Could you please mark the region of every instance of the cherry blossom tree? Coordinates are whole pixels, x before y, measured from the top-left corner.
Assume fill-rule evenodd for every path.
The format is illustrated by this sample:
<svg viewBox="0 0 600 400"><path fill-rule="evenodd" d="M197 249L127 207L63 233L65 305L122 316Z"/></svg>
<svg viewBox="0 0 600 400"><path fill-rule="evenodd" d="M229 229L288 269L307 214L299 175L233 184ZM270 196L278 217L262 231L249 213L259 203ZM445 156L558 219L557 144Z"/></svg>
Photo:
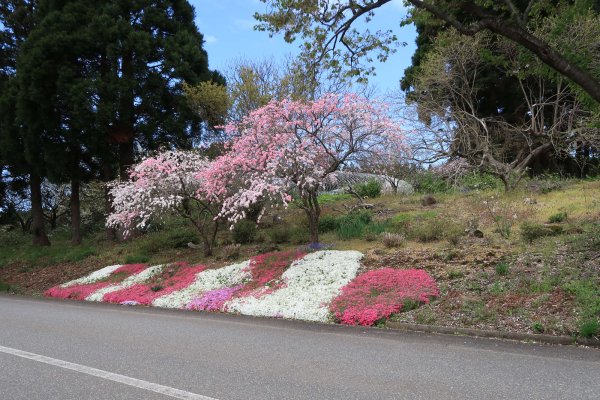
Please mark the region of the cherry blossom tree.
<svg viewBox="0 0 600 400"><path fill-rule="evenodd" d="M225 154L215 160L210 167L198 173L199 179L206 182L207 191L215 196L224 198L220 216L234 223L244 217L247 209L258 201L266 200L270 203L287 205L296 195L308 219L312 242L318 242L318 222L321 212L317 195L323 184L334 179L336 172L347 166L356 166L362 160L376 153L384 151L391 144L404 143L401 127L389 115L387 105L380 101L372 101L355 94L338 95L327 94L318 100L305 102L288 100L274 101L252 112L240 122L227 125L225 129L232 139Z"/></svg>
<svg viewBox="0 0 600 400"><path fill-rule="evenodd" d="M161 219L170 213L176 213L188 220L197 230L202 241L204 254L211 255L216 241L216 236L221 220L218 216L220 209L219 199L205 190L205 181L197 175L210 165L209 161L194 151L165 151L134 165L129 172L131 181L113 183L111 191L114 212L107 217L107 226L122 228L126 237L136 228L142 229L152 220Z"/></svg>

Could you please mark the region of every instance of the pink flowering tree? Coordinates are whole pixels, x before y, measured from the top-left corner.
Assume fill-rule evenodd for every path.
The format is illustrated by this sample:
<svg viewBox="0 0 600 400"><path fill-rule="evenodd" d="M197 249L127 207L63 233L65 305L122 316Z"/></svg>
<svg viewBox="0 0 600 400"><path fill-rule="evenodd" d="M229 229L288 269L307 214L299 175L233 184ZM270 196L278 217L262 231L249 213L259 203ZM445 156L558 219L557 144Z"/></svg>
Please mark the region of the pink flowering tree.
<svg viewBox="0 0 600 400"><path fill-rule="evenodd" d="M214 195L225 198L219 215L233 222L242 219L250 206L260 201L266 201L272 204L279 203L287 206L294 196L298 196L300 206L305 212L308 219L312 242L318 242L318 222L321 212L317 195L324 182L335 180L335 173L344 167L359 165L360 161L384 150L392 144L404 143L401 127L389 117L388 108L383 102L370 100L355 94L338 95L328 94L318 100L306 102L285 100L271 102L265 106L252 112L239 123L226 125L225 130L232 139L227 148L227 152L212 163L211 167L199 173L199 178L207 182L208 191ZM229 195L225 191L233 189Z"/></svg>
<svg viewBox="0 0 600 400"><path fill-rule="evenodd" d="M195 151L166 151L145 159L132 167L129 173L131 181L113 183L110 193L112 197L113 212L107 217L107 226L122 228L125 237L129 236L133 229L142 229L152 220L159 220L172 213L176 213L188 220L197 230L202 241L205 256L211 255L213 250L219 225L222 219L218 217L221 205L218 198L206 191L206 183L197 173L206 170L211 163Z"/></svg>

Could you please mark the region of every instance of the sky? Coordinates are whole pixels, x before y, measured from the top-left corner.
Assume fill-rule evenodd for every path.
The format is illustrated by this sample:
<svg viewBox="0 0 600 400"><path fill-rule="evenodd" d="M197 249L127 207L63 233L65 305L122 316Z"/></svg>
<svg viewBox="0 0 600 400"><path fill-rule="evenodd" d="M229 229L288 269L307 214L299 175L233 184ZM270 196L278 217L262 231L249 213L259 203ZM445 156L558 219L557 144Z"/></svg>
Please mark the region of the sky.
<svg viewBox="0 0 600 400"><path fill-rule="evenodd" d="M300 43L287 44L281 35L270 38L268 33L252 30L255 23L253 16L254 12L265 12L265 4L257 0L189 0L196 10L196 23L205 40L205 49L208 53L210 68L222 71L226 70L228 65L239 59L259 60L264 58L282 62L287 56L297 54ZM415 50L416 31L413 25L400 28L400 22L407 13L400 0L395 0L377 10L375 16L369 26L372 31L379 29L393 29L400 41L406 42L407 46L401 47L384 63L374 63L376 75L368 80L380 94L397 89L405 68L411 64L411 57Z"/></svg>

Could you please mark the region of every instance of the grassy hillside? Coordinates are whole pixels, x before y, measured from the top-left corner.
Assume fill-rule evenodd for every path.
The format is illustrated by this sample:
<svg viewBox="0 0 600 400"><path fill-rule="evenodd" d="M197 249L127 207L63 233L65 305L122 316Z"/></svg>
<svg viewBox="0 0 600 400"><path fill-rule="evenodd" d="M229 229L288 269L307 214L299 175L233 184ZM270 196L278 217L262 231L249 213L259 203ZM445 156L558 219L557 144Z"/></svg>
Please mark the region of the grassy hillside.
<svg viewBox="0 0 600 400"><path fill-rule="evenodd" d="M324 210L320 225L322 243L332 248L360 250L365 254L363 270L385 267L402 268L424 268L436 279L441 290L441 298L428 305L395 315L395 320L440 325L473 327L511 331L590 336L598 335L600 311L600 181L554 180L529 181L513 192L504 194L494 180L480 178L465 182L460 190L429 186L423 191L434 191L435 204L422 205L423 193L406 196L385 195L367 200L373 209L348 212L357 203L350 195L322 195L321 200ZM125 243L115 244L106 240L102 231L91 232L80 247L70 247L67 231L58 230L52 233L53 247L35 248L29 245L30 238L14 232L2 232L0 239L0 290L38 294L50 287L111 264L183 261L217 266L263 252L307 245L308 233L302 211L292 206L286 210L270 209L255 232L253 224L219 232L219 247L214 257L204 259L200 250L187 247L188 242L197 242L195 231L184 222L174 218L154 227Z"/></svg>

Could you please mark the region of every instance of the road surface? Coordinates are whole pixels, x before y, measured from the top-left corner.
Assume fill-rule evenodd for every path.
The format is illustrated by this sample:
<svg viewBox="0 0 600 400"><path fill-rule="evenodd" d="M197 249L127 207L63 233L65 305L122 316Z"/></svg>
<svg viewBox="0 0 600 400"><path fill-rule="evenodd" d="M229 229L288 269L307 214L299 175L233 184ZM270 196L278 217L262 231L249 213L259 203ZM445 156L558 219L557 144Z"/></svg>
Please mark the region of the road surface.
<svg viewBox="0 0 600 400"><path fill-rule="evenodd" d="M292 321L258 319L236 316L39 299L15 296L0 296L0 399L196 399L200 400L263 399L600 399L600 350L519 343L482 339L301 323Z"/></svg>

